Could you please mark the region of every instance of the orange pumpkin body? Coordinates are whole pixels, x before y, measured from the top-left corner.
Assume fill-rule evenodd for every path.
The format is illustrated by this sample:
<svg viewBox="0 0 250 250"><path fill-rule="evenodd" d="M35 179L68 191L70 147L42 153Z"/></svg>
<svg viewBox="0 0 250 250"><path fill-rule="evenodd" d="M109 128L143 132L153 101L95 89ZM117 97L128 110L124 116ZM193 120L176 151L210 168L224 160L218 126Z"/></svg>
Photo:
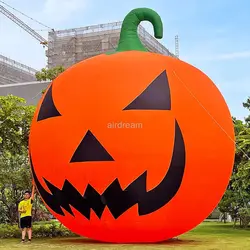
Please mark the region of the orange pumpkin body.
<svg viewBox="0 0 250 250"><path fill-rule="evenodd" d="M232 170L234 157L234 131L231 116L223 97L210 79L196 68L182 61L170 57L147 52L129 51L108 55L100 55L77 64L64 72L52 83L39 104L32 123L30 137L30 153L33 172L38 190L51 213L67 227L75 233L101 241L116 242L153 242L165 240L189 231L203 221L214 209L222 197L228 184ZM183 140L185 166L180 185L169 201L154 211L140 215L138 202L116 216L110 210L105 200L99 199L104 204L102 214L98 217L94 210L90 208L90 217L86 218L70 201L77 196L68 190L60 202L55 190L62 190L67 180L83 197L90 184L100 197L113 182L118 180L123 191L141 175L146 174L146 191L154 190L168 172L172 157L176 132L176 121L179 126ZM170 100L170 109L162 109L149 106L125 109L151 85L156 91L157 87L155 80L160 74L165 80L163 84L168 84L169 92L164 93ZM78 159L81 155L76 156L75 152L88 132L95 137L106 151L110 158L106 160L72 160L74 155ZM54 106L54 116L38 119L45 98L48 98L49 90ZM115 204L114 211L125 199L122 192L117 196L111 192ZM145 207L159 203L158 197L151 196L151 200L145 201ZM57 202L63 214L54 211L50 205ZM91 147L86 145L92 157L96 156ZM122 124L127 124L121 128L113 124ZM159 101L156 96L152 96L155 102ZM47 104L47 115L51 112ZM132 194L136 194L139 190L133 190ZM141 125L133 128L133 124ZM165 92L164 87L160 92Z"/></svg>

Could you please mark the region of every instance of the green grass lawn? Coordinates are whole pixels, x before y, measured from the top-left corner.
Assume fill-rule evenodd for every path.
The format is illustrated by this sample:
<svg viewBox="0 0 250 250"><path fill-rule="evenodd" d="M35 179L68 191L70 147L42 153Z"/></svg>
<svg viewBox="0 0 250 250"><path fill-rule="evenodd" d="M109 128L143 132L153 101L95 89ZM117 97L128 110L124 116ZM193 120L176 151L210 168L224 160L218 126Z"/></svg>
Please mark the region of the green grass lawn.
<svg viewBox="0 0 250 250"><path fill-rule="evenodd" d="M250 230L234 229L230 223L226 224L214 222L204 222L194 230L181 236L177 239L158 244L133 244L129 245L119 244L106 244L94 242L90 240L79 237L72 238L36 239L35 238L31 244L24 243L24 244L19 243L18 239L6 239L0 240L0 249L8 250L19 249L45 250L54 249L62 249L66 250L70 249L79 250L119 250L119 249L126 250L145 250L149 249L158 250L168 249L185 250L195 249L208 250L228 250L226 249L246 250L250 249Z"/></svg>

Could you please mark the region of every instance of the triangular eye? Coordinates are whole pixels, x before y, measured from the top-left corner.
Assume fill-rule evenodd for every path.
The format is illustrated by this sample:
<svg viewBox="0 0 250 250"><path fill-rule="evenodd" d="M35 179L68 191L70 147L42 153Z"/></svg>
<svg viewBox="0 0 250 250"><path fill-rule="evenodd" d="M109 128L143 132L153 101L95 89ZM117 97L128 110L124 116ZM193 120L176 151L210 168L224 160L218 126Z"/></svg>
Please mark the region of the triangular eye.
<svg viewBox="0 0 250 250"><path fill-rule="evenodd" d="M106 150L92 133L92 132L88 130L88 131L77 148L70 162L72 163L75 162L104 161L115 161L112 157Z"/></svg>
<svg viewBox="0 0 250 250"><path fill-rule="evenodd" d="M152 82L143 92L126 107L122 110L170 110L171 108L171 98L169 84L166 71L165 69L156 79L155 78Z"/></svg>
<svg viewBox="0 0 250 250"><path fill-rule="evenodd" d="M61 115L57 109L54 103L52 95L52 85L51 85L48 90L41 105L38 116L37 121L39 121L54 117L58 116L62 116Z"/></svg>

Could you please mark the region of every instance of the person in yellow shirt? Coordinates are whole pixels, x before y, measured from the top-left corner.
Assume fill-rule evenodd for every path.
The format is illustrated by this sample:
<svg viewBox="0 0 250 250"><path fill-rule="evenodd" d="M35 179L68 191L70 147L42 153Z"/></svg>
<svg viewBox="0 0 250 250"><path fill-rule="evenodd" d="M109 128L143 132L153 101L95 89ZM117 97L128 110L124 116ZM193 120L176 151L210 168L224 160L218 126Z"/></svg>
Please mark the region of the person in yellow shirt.
<svg viewBox="0 0 250 250"><path fill-rule="evenodd" d="M20 215L20 227L22 231L22 243L26 242L25 241L26 233L28 234L28 240L30 243L32 236L32 206L34 198L35 191L35 187L33 184L32 193L31 193L27 190L24 194L24 199L19 203L18 207L18 211Z"/></svg>

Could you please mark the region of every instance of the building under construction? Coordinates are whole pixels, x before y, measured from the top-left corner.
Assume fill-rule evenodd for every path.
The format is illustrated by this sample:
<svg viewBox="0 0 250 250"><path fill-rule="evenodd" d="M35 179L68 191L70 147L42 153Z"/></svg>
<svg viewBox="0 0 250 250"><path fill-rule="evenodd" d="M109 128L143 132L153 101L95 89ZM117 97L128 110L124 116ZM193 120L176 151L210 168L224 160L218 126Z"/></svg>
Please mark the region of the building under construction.
<svg viewBox="0 0 250 250"><path fill-rule="evenodd" d="M63 66L67 68L76 63L83 60L93 56L111 51L114 51L117 47L120 35L121 27L123 22L115 22L111 23L89 26L80 28L61 30L53 31L49 32L48 39L48 49L46 53L48 60L48 69L56 66ZM144 45L149 51L166 55L175 56L151 35L140 24L137 31L141 41Z"/></svg>
<svg viewBox="0 0 250 250"><path fill-rule="evenodd" d="M36 70L32 68L13 60L1 55L0 56L0 85L10 84L26 82L33 81L35 81L35 76Z"/></svg>
<svg viewBox="0 0 250 250"><path fill-rule="evenodd" d="M122 22L116 22L96 25L79 28L62 30L57 30L51 29L48 35L48 41L1 4L0 5L0 13L4 15L23 29L37 40L45 47L48 47L46 54L48 58L48 69L57 66L63 66L67 68L76 63L85 59L104 53L114 51L117 47L120 35L122 24ZM0 84L10 84L24 82L34 81L36 70L0 55ZM137 30L140 40L149 51L171 56L175 56L140 25L139 25ZM9 5L1 1L3 3L10 8L15 9ZM41 23L31 18L33 20L41 24Z"/></svg>

